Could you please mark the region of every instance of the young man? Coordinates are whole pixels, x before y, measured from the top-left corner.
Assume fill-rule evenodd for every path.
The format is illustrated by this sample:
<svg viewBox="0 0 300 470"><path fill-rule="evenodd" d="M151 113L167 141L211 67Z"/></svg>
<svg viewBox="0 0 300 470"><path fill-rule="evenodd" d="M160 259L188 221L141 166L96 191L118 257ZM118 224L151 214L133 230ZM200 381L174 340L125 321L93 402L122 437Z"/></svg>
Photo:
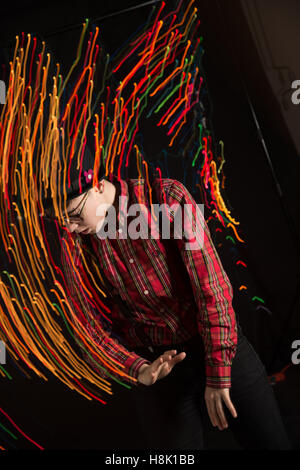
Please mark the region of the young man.
<svg viewBox="0 0 300 470"><path fill-rule="evenodd" d="M65 227L68 235L80 240L81 246L87 245L112 289L116 291L129 312L126 316L117 304L112 310L113 327L117 333L119 340L113 338L104 346L108 355L118 359L128 376L138 379L133 392L139 418L139 424L145 449L203 449L203 426L209 421L220 430L230 427L238 443L245 449L290 449L290 445L284 428L274 394L261 361L243 334L232 307L232 287L213 244L203 216L197 217L197 204L182 183L171 179L157 179L152 186L152 194L158 202L179 209L189 206L192 223L184 225L183 237L170 239L130 236L129 226L135 217L129 215L132 204L141 204L145 221L152 221L148 185L144 179L119 180L115 177L101 180L98 187L85 188L85 192L68 200ZM80 286L74 288L74 280L64 256L63 263L72 296L76 296ZM189 245L188 241L195 240L192 228L195 223L203 229L201 245ZM110 221L110 236L103 237L106 221ZM172 225L176 219L173 211L168 211ZM84 267L77 257L77 264L83 273ZM116 221L107 217L115 211ZM85 308L92 310L87 302Z"/></svg>

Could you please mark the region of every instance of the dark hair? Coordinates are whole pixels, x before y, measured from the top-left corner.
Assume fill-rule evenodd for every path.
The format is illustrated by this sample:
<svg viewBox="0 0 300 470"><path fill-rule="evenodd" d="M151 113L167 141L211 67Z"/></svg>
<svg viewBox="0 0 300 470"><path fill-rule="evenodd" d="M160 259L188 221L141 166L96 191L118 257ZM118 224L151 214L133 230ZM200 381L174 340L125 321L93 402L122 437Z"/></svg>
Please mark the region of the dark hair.
<svg viewBox="0 0 300 470"><path fill-rule="evenodd" d="M46 205L45 203L45 207L44 208L45 216L48 218L55 219L57 218L55 212L53 204L50 203L48 198ZM82 195L89 191L92 187L93 186L86 186L83 192L79 194L72 195L72 196L67 198L66 205L66 206L68 212L68 207L70 202L77 197Z"/></svg>
<svg viewBox="0 0 300 470"><path fill-rule="evenodd" d="M44 209L45 217L53 219L56 219L57 217L55 213L55 210L53 204L48 204ZM71 198L66 200L66 206L68 209L69 202L73 199Z"/></svg>
<svg viewBox="0 0 300 470"><path fill-rule="evenodd" d="M46 217L48 217L52 219L53 218L55 218L55 213L54 208L55 207L51 206L49 207L44 210Z"/></svg>

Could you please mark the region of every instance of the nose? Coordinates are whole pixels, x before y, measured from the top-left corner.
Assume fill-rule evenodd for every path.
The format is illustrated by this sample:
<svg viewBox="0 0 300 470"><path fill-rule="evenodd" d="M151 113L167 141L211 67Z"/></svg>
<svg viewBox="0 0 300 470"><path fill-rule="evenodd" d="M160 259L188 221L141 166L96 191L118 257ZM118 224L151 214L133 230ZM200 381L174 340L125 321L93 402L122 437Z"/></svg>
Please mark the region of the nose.
<svg viewBox="0 0 300 470"><path fill-rule="evenodd" d="M70 232L74 232L79 233L83 232L89 228L86 226L81 225L81 224L74 223L72 224L71 224L67 227ZM79 231L78 229L79 227Z"/></svg>
<svg viewBox="0 0 300 470"><path fill-rule="evenodd" d="M74 232L78 227L78 224L73 223L71 224L67 224L67 227L70 232Z"/></svg>

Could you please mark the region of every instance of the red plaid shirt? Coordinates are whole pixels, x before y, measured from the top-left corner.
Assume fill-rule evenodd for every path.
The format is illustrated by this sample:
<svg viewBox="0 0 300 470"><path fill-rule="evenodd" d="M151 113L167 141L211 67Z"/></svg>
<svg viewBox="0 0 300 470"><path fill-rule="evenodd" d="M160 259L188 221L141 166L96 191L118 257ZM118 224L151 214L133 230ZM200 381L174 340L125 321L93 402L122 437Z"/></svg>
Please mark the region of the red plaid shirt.
<svg viewBox="0 0 300 470"><path fill-rule="evenodd" d="M95 341L99 340L106 353L121 364L129 379L133 378L135 385L139 367L148 361L133 352L135 347L155 345L165 345L181 343L198 334L202 336L205 348L206 385L217 388L231 387L231 364L236 351L237 341L237 325L234 311L232 307L232 286L223 268L210 236L208 227L202 215L201 222L203 229L203 246L198 249L187 249L187 240L193 240L192 225L184 225L184 237L166 241L149 237L133 239L120 231L122 216L126 211L125 200L129 211L130 204L144 204L150 210L145 191L146 180L140 179L119 180L112 176L112 181L117 189L114 205L117 209L118 218L114 239L109 237L101 239L96 235L81 236L73 233L68 236L80 237L82 244L87 237L91 237L94 257L102 268L102 272L114 287L128 307L131 313L130 318L122 313L116 303L112 306L110 316L114 330L114 321L117 326L120 342L111 336L104 340L94 335ZM172 179L156 179L153 186L159 203L166 203L170 208L174 204L183 209L185 204L189 204L192 209L192 220L195 225L196 204L192 196L182 183ZM66 256L62 256L67 282L73 297L80 291L85 298L84 308L96 316L98 307L95 298L89 299L83 292L80 279L76 280ZM77 255L76 264L84 280L86 270ZM120 194L123 198L122 207L116 204ZM174 225L174 212L169 211L169 216ZM63 246L62 254L67 253ZM77 282L78 289L73 289Z"/></svg>

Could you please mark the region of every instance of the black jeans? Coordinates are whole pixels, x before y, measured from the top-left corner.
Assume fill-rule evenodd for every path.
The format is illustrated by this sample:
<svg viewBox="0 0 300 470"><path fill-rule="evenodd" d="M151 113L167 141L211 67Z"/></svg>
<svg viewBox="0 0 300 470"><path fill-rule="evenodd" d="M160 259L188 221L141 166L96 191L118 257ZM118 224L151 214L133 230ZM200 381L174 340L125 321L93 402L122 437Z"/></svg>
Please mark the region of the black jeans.
<svg viewBox="0 0 300 470"><path fill-rule="evenodd" d="M147 348L136 348L135 352L151 362L166 350L176 349L178 353L184 350L187 354L184 360L176 365L169 375L150 386L138 386L131 392L137 412L142 441L144 444L143 449L172 449L183 450L188 449L201 450L205 448L203 432L207 426L212 426L206 407L204 396L205 382L204 345L201 337L198 336L190 341L181 345L173 345L153 347L153 353ZM281 417L277 402L272 388L269 383L265 368L252 346L247 340L239 325L238 330L238 344L236 354L233 360L232 367L230 398L238 414L238 418L233 418L223 401L223 408L228 424L238 444L244 449L287 450L291 448Z"/></svg>

